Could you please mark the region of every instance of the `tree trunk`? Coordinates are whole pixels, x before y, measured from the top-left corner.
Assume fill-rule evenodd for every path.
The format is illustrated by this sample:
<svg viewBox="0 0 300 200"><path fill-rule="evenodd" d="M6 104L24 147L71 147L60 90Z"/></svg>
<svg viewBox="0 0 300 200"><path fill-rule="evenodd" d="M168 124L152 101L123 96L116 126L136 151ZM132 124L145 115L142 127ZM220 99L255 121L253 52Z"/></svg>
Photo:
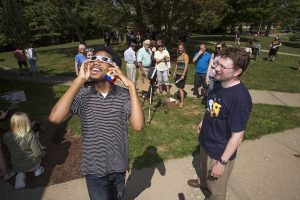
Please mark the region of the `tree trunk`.
<svg viewBox="0 0 300 200"><path fill-rule="evenodd" d="M270 22L268 22L267 25L267 30L265 32L265 36L269 36L270 31L272 23Z"/></svg>
<svg viewBox="0 0 300 200"><path fill-rule="evenodd" d="M80 44L84 44L86 46L85 40L82 38L81 30L79 28L76 24L74 24L74 28L73 26L76 35L80 43Z"/></svg>

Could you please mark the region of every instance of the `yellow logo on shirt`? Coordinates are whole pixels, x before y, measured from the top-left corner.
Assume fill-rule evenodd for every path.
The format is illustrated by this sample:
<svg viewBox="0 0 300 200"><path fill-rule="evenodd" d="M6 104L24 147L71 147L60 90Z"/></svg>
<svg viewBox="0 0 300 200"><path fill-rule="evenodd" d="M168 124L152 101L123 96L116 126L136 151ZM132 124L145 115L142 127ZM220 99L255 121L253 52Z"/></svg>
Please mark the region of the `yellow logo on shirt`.
<svg viewBox="0 0 300 200"><path fill-rule="evenodd" d="M210 116L213 117L213 116L218 117L220 110L222 106L218 103L217 102L213 102L212 106L210 110Z"/></svg>

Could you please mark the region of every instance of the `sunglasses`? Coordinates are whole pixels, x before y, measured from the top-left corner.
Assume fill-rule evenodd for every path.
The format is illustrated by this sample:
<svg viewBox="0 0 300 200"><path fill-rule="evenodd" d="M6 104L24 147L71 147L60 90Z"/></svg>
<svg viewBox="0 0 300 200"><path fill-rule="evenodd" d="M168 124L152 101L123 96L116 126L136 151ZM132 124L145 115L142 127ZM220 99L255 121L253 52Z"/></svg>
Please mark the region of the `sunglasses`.
<svg viewBox="0 0 300 200"><path fill-rule="evenodd" d="M112 59L104 56L95 56L91 55L90 57L89 55L89 59L92 61L94 61L98 60L102 62L109 63L107 64L112 64L113 63Z"/></svg>
<svg viewBox="0 0 300 200"><path fill-rule="evenodd" d="M217 47L215 49L219 50L223 47Z"/></svg>
<svg viewBox="0 0 300 200"><path fill-rule="evenodd" d="M94 52L94 49L92 48L86 48L85 52L86 50L86 52L90 51Z"/></svg>

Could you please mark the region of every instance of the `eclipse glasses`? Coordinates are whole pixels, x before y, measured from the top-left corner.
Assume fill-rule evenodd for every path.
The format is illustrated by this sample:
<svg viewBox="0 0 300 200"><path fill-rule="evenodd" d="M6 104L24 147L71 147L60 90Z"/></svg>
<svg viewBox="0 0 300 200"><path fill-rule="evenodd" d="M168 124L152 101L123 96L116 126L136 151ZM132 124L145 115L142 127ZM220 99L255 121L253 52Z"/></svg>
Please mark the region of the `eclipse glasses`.
<svg viewBox="0 0 300 200"><path fill-rule="evenodd" d="M109 63L107 64L112 64L113 63L112 59L104 56L98 56L100 55L96 56L92 55L93 56L89 56L89 60L93 61L97 61L98 60L102 62Z"/></svg>

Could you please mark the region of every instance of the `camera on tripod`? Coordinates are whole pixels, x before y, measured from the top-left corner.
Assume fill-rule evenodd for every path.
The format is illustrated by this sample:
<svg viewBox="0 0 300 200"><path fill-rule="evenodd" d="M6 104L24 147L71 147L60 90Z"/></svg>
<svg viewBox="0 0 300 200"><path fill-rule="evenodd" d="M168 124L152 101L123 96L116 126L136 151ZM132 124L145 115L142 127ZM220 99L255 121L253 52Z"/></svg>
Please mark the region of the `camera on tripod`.
<svg viewBox="0 0 300 200"><path fill-rule="evenodd" d="M156 87L157 71L157 69L153 67L154 68L151 68L147 75L147 77L149 80L150 84L148 90L149 91L143 91L142 94L142 98L145 100L149 98L152 98L153 97L155 92L157 88Z"/></svg>

